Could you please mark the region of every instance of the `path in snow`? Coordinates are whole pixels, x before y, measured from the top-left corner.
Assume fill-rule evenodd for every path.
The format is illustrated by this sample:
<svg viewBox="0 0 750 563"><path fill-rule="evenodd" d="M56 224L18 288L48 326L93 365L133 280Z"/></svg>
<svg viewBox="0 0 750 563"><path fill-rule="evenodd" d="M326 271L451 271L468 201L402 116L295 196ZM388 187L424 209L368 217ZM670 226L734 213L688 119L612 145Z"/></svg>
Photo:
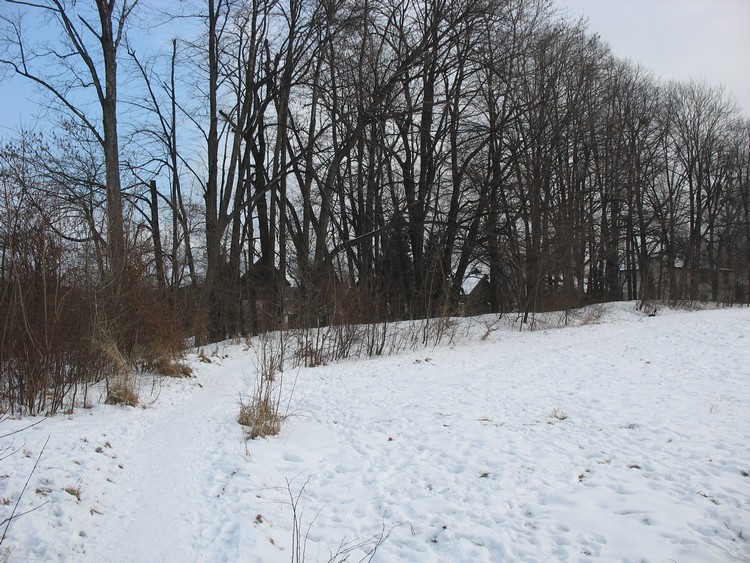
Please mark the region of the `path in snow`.
<svg viewBox="0 0 750 563"><path fill-rule="evenodd" d="M251 520L250 510L244 515L241 510L229 511L225 498L232 479L244 462L244 441L241 429L234 420L237 414L239 395L244 390L243 366L232 369L197 364L203 375L197 380L171 383L190 386L191 393L170 398L168 393L156 399L160 403L157 415L140 421L134 416L132 423L141 425L129 435L130 442L121 448L127 454L120 459L124 469L116 485L121 489L115 500L123 505L109 507L117 518L108 517L87 557L92 561L191 561L199 554L206 560L239 560L237 532L243 521Z"/></svg>

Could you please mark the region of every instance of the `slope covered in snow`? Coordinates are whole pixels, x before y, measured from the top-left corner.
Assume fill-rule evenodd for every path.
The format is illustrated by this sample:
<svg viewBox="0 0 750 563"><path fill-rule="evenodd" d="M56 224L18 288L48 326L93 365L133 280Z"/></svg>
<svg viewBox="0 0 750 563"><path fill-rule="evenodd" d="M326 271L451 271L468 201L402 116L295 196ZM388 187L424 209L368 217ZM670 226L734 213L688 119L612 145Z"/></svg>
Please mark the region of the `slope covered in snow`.
<svg viewBox="0 0 750 563"><path fill-rule="evenodd" d="M32 511L11 522L1 549L11 561L322 561L335 560L412 561L748 561L750 548L750 308L642 315L630 304L612 304L597 322L559 330L511 331L490 317L468 321L461 344L285 372L283 382L290 415L278 437L247 441L236 421L240 397L252 390L258 343L220 346L210 350L210 365L190 356L197 377L185 380L142 378L140 392L146 408L95 405L68 416L3 420L0 435L42 420L39 424L1 440L8 453L0 463L0 515L9 516L43 447L48 441L18 506L18 512Z"/></svg>

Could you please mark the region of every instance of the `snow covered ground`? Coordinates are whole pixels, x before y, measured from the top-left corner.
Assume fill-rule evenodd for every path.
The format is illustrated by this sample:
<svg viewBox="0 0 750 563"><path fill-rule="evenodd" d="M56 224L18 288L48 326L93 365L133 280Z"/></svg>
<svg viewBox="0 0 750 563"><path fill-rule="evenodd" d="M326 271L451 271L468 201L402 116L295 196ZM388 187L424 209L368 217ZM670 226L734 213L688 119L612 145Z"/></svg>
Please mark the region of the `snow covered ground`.
<svg viewBox="0 0 750 563"><path fill-rule="evenodd" d="M8 517L47 439L46 446L19 505L18 512L33 511L11 522L1 550L12 561L327 561L338 552L338 560L360 561L375 549L372 561L619 561L750 561L750 308L692 311L664 311L650 318L626 303L609 305L602 318L578 327L518 332L486 318L470 320L463 343L381 358L356 360L284 373L286 392L292 390L290 416L278 437L247 442L236 420L240 396L252 389L257 347L240 344L207 349L210 365L190 356L197 377L183 380L142 378L140 392L146 408L97 405L65 417L6 419L0 426L3 435L41 420L39 424L0 441L17 453L0 460L0 520Z"/></svg>

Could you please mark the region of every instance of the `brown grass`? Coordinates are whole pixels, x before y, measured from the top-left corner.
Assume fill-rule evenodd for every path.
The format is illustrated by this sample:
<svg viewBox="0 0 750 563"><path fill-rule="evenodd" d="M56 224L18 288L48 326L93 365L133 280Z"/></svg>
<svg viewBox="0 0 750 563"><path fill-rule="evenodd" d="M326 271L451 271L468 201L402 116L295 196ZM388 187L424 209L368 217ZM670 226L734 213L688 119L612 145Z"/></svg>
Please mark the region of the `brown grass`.
<svg viewBox="0 0 750 563"><path fill-rule="evenodd" d="M71 486L64 488L64 491L72 496L74 496L80 503L81 499L82 490L80 486L81 485L76 485L78 486Z"/></svg>
<svg viewBox="0 0 750 563"><path fill-rule="evenodd" d="M183 361L161 357L152 362L147 366L149 370L159 375L178 378L188 378L193 376L193 371L191 367Z"/></svg>
<svg viewBox="0 0 750 563"><path fill-rule="evenodd" d="M600 322L606 311L605 305L602 303L589 306L583 309L583 315L581 319L580 324L582 326L597 324Z"/></svg>
<svg viewBox="0 0 750 563"><path fill-rule="evenodd" d="M132 381L124 379L109 385L107 396L105 400L105 404L114 405L118 405L137 406L139 402L139 398L137 393L133 387Z"/></svg>
<svg viewBox="0 0 750 563"><path fill-rule="evenodd" d="M279 433L285 417L281 416L278 411L278 404L268 396L262 397L254 397L250 403L242 404L238 418L238 423L248 428L248 435L249 439L255 439L261 437L273 436Z"/></svg>

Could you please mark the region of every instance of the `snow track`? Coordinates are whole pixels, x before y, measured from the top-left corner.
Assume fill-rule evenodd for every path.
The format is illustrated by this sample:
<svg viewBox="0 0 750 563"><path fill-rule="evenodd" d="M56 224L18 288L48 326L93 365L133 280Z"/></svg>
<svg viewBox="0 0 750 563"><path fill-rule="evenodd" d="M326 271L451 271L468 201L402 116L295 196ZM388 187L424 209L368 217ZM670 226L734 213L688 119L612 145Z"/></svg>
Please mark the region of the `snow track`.
<svg viewBox="0 0 750 563"><path fill-rule="evenodd" d="M141 427L126 448L132 455L123 461L128 470L120 481L128 507L116 507L119 513L117 521L108 521L102 530L98 547L104 548L101 553L90 553L92 561L114 561L109 546L127 546L127 550L114 554L116 561L190 561L200 552L210 558L218 553L227 560L236 560L239 554L234 536L239 523L229 516L221 499L234 470L226 470L242 462L241 448L243 442L240 429L231 419L236 416L239 378L216 376L200 378L203 383L187 382L193 393L172 403Z"/></svg>

